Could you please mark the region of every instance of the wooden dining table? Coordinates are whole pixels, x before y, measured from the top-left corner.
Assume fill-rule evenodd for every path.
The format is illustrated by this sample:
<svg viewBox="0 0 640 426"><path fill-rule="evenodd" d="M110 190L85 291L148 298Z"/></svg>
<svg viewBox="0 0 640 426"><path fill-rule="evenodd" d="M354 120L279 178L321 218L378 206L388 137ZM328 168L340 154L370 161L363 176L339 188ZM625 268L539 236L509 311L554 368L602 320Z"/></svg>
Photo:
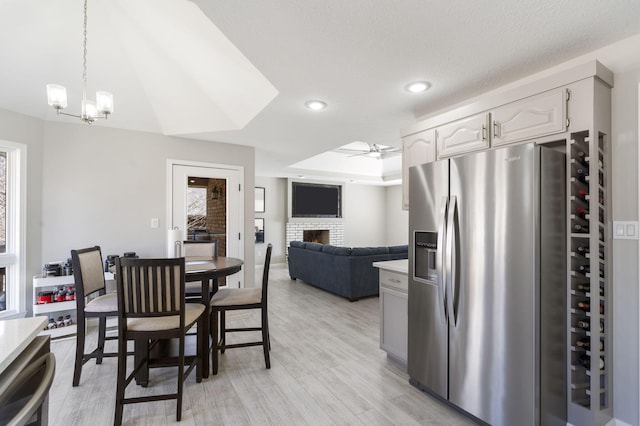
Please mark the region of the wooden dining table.
<svg viewBox="0 0 640 426"><path fill-rule="evenodd" d="M234 274L242 270L243 260L237 258L222 256L210 258L185 261L185 282L201 282L199 303L204 304L206 308L204 325L202 330L204 347L195 349L202 354L203 378L208 378L210 369L209 358L210 343L209 334L210 297L218 290L218 279ZM152 362L154 358L161 359L168 359L165 352L170 350L170 341L155 345L154 351L149 354L150 365L157 366L171 365L162 361L158 362ZM143 386L148 385L148 368L141 368L136 375L136 384ZM144 357L147 349L144 345L135 345L134 354L135 361L133 365L138 365L138 361ZM155 356L157 352L163 354Z"/></svg>

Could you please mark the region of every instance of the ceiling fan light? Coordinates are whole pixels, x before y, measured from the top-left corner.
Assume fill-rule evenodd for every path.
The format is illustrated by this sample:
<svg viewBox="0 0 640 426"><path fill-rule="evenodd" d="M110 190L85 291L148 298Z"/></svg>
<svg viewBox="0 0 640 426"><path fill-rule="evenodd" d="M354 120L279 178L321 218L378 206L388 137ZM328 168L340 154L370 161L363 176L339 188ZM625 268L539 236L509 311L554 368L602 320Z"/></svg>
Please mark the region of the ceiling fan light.
<svg viewBox="0 0 640 426"><path fill-rule="evenodd" d="M96 100L97 112L100 114L104 114L105 116L113 112L113 96L110 92L102 91L96 91Z"/></svg>
<svg viewBox="0 0 640 426"><path fill-rule="evenodd" d="M432 85L428 82L426 81L418 81L410 83L406 87L405 85L405 89L409 92L414 93L420 93L424 92L429 89Z"/></svg>
<svg viewBox="0 0 640 426"><path fill-rule="evenodd" d="M369 152L367 155L372 158L379 159L383 156L382 155L380 152L376 151L371 151L373 152Z"/></svg>
<svg viewBox="0 0 640 426"><path fill-rule="evenodd" d="M54 84L47 84L47 91L48 105L49 105L56 109L63 109L67 107L67 97L66 88L60 85Z"/></svg>

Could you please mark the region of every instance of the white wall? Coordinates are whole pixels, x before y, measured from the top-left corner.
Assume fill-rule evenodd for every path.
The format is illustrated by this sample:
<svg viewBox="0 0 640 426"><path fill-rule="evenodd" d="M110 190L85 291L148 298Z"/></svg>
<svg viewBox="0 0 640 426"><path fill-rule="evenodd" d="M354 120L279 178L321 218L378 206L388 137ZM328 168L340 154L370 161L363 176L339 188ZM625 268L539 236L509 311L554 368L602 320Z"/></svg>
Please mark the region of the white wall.
<svg viewBox="0 0 640 426"><path fill-rule="evenodd" d="M166 243L167 185L167 158L244 166L244 183L252 191L245 191L245 208L251 213L254 203L254 148L192 140L146 133L75 124L51 123L0 109L0 139L28 144L27 221L27 279L23 287L27 301L26 309L30 311L32 295L30 277L41 272L42 266L46 261L63 260L70 256L70 250L98 244L103 248L103 254L120 254L125 251L135 251L142 256L164 256ZM254 286L253 214L245 214L244 234L245 286ZM149 224L152 217L159 218L159 227L153 230Z"/></svg>
<svg viewBox="0 0 640 426"><path fill-rule="evenodd" d="M255 177L255 187L265 187L265 213L255 213L255 218L265 218L265 244L255 244L255 257L257 265L263 265L266 247L267 242L273 245L271 263L285 263L285 226L287 214L287 179L283 178L261 177Z"/></svg>
<svg viewBox="0 0 640 426"><path fill-rule="evenodd" d="M402 186L400 185L386 187L386 227L385 225L386 234L385 238L388 245L399 245L408 244L409 237L408 236L408 219L408 211L402 209Z"/></svg>
<svg viewBox="0 0 640 426"><path fill-rule="evenodd" d="M386 195L384 187L355 184L345 184L343 191L344 245L353 247L360 246L382 246L386 245Z"/></svg>

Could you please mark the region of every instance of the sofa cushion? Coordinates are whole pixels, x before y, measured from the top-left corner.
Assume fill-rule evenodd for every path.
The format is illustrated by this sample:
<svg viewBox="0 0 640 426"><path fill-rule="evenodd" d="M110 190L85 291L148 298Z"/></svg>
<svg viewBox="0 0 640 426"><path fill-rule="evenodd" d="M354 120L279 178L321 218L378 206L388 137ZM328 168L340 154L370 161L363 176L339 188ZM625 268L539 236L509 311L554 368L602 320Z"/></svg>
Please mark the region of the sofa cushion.
<svg viewBox="0 0 640 426"><path fill-rule="evenodd" d="M393 254L398 253L408 253L408 245L399 245L397 246L389 246L389 253Z"/></svg>
<svg viewBox="0 0 640 426"><path fill-rule="evenodd" d="M305 248L306 244L306 242L298 241L291 241L290 244L291 247L304 248Z"/></svg>
<svg viewBox="0 0 640 426"><path fill-rule="evenodd" d="M321 252L322 250L323 244L319 243L311 242L307 242L305 248L308 250Z"/></svg>
<svg viewBox="0 0 640 426"><path fill-rule="evenodd" d="M344 256L349 256L353 250L349 247L340 247L327 244L321 249L324 253L337 255Z"/></svg>
<svg viewBox="0 0 640 426"><path fill-rule="evenodd" d="M351 255L356 256L363 256L383 254L388 254L389 252L388 247L356 247L351 250Z"/></svg>

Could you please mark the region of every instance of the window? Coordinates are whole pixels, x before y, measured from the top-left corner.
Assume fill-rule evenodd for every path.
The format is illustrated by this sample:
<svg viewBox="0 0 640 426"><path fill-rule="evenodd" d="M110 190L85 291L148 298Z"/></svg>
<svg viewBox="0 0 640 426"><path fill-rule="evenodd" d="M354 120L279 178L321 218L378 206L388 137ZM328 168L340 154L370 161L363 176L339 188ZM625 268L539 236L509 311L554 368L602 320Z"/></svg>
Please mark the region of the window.
<svg viewBox="0 0 640 426"><path fill-rule="evenodd" d="M202 231L202 232L206 231L206 224L207 206L206 199L207 187L195 187L189 186L187 189L187 227L189 235L195 232Z"/></svg>
<svg viewBox="0 0 640 426"><path fill-rule="evenodd" d="M0 140L0 318L5 318L26 312L25 287L26 283L25 254L25 232L24 227L26 210L25 206L26 200L25 186L26 166L26 149L25 145Z"/></svg>

